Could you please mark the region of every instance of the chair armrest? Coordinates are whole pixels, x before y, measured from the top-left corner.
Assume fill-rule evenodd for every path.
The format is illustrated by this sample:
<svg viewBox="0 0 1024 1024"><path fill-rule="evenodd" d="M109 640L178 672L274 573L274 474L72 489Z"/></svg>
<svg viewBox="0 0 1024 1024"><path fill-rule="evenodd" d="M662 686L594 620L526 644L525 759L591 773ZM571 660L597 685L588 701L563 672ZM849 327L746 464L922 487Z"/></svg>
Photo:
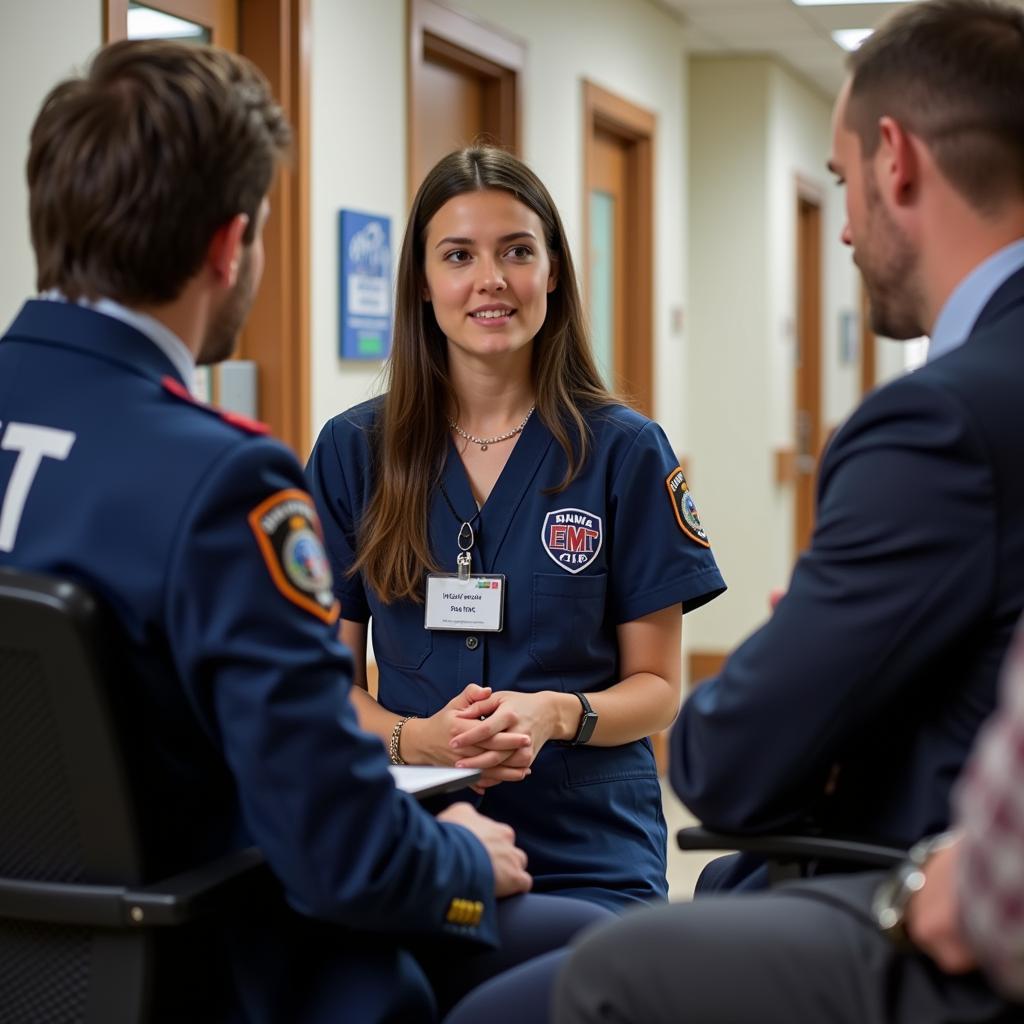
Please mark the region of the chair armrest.
<svg viewBox="0 0 1024 1024"><path fill-rule="evenodd" d="M820 860L843 861L871 867L894 867L907 857L907 850L880 844L838 838L795 833L752 835L715 832L699 826L680 829L676 836L678 849L685 851L716 850L733 850L763 854L767 858L775 860Z"/></svg>
<svg viewBox="0 0 1024 1024"><path fill-rule="evenodd" d="M243 898L248 901L261 891L269 891L275 883L261 853L255 847L233 852L199 867L144 887L134 888L107 885L73 884L0 878L0 918L119 929L181 925L209 912L222 909Z"/></svg>

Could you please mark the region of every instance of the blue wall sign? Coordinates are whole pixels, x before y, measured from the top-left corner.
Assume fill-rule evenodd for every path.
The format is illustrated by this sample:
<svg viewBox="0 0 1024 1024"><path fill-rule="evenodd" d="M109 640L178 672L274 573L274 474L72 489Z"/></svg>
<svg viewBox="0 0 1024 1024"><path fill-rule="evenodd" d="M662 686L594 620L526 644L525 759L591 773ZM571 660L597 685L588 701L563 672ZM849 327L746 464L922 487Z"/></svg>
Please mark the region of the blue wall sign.
<svg viewBox="0 0 1024 1024"><path fill-rule="evenodd" d="M391 339L391 314L392 292L390 236L390 218L341 209L339 216L340 264L339 296L340 300L340 356L347 359L383 359L389 354Z"/></svg>

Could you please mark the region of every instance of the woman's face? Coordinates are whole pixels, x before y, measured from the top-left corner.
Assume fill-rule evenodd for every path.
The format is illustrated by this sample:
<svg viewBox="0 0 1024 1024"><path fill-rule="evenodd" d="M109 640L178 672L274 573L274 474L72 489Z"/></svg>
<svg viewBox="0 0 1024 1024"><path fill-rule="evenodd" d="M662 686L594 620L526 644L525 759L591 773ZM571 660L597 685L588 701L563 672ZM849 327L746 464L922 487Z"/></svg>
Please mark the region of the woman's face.
<svg viewBox="0 0 1024 1024"><path fill-rule="evenodd" d="M531 209L503 190L481 190L455 196L442 206L429 222L426 235L424 299L432 304L434 315L450 346L476 356L506 354L528 347L544 322L547 311L547 295L555 289L557 276L546 249L542 221Z"/></svg>

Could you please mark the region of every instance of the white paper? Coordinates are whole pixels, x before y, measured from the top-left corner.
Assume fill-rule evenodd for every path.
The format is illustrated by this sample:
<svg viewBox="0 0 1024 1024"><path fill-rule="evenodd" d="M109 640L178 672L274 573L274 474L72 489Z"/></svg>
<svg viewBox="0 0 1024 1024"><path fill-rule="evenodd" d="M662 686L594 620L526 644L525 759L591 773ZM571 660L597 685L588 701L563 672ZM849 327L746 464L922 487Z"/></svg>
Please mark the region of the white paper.
<svg viewBox="0 0 1024 1024"><path fill-rule="evenodd" d="M480 776L478 769L404 765L393 765L389 767L396 786L404 791L414 795L428 789L456 780L464 780L466 786Z"/></svg>

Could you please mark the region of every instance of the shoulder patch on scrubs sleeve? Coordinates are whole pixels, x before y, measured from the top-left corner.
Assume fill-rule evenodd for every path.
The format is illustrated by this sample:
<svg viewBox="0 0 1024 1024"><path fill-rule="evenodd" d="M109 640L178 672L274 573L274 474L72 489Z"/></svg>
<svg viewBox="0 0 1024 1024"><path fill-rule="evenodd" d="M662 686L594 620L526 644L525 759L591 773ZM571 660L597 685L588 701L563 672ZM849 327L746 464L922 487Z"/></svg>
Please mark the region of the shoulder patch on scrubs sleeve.
<svg viewBox="0 0 1024 1024"><path fill-rule="evenodd" d="M340 606L334 596L332 573L323 543L318 519L311 498L301 489L286 489L271 495L249 513L248 519L274 584L287 599L330 624L337 620Z"/></svg>
<svg viewBox="0 0 1024 1024"><path fill-rule="evenodd" d="M700 522L696 507L681 467L677 467L668 476L665 482L678 525L685 535L701 546L710 548L710 541Z"/></svg>

